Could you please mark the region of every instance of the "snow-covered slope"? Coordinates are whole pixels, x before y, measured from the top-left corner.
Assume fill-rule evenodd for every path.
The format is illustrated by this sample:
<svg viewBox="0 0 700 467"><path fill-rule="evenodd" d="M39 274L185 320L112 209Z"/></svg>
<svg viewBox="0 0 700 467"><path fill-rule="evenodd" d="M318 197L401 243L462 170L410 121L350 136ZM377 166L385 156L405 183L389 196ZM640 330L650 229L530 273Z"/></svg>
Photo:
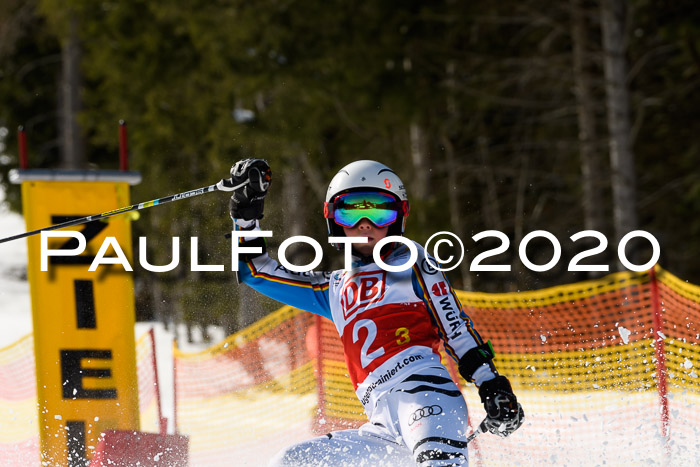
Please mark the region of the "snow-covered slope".
<svg viewBox="0 0 700 467"><path fill-rule="evenodd" d="M31 307L30 303L28 282L26 280L27 248L26 238L0 244L0 348L7 346L32 331ZM9 236L26 231L23 217L9 211L4 201L4 192L0 186L0 239Z"/></svg>

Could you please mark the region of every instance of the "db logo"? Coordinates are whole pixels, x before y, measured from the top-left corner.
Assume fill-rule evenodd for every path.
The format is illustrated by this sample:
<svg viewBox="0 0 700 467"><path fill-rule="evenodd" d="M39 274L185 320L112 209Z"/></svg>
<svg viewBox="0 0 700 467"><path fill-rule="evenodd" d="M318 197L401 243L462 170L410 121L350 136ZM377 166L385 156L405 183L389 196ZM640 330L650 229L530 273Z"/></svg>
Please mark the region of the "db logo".
<svg viewBox="0 0 700 467"><path fill-rule="evenodd" d="M349 277L341 290L340 295L341 306L346 319L361 307L371 303L379 301L383 298L385 291L385 282L386 271L374 271L370 272L361 272Z"/></svg>

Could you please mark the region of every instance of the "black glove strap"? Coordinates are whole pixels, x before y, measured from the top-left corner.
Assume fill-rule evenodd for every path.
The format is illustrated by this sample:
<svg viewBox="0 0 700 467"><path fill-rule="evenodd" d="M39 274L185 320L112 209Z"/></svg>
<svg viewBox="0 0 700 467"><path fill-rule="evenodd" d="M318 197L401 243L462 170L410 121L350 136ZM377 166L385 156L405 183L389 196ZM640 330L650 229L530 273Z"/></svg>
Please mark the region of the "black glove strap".
<svg viewBox="0 0 700 467"><path fill-rule="evenodd" d="M490 341L487 342L466 352L460 359L458 366L459 372L467 381L471 382L473 381L472 377L475 371L484 364L489 364L495 356L495 353Z"/></svg>

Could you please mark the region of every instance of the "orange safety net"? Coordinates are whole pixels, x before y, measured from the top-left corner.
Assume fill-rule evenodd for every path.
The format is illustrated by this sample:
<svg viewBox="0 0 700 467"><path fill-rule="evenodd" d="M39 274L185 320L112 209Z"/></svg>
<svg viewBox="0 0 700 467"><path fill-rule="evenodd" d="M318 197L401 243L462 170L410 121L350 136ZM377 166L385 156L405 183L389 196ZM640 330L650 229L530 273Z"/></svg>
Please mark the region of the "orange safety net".
<svg viewBox="0 0 700 467"><path fill-rule="evenodd" d="M496 367L508 376L526 412L526 421L521 430L505 441L492 436L481 436L477 441L484 465L497 465L517 459L526 451L529 463L615 464L634 462L634 459L660 461L664 454L658 406L653 335L654 323L649 274L625 273L612 274L603 279L530 292L506 294L460 293L460 299L482 336L491 339L497 354ZM485 415L474 391L465 391L470 409L481 417Z"/></svg>
<svg viewBox="0 0 700 467"><path fill-rule="evenodd" d="M39 465L39 433L33 336L29 334L13 344L0 349L0 465L4 466L25 465Z"/></svg>
<svg viewBox="0 0 700 467"><path fill-rule="evenodd" d="M700 347L700 289L659 268L649 273L615 273L602 279L529 292L502 294L458 292L462 305L483 337L491 340L497 352L496 366L509 377L526 412L525 425L507 440L486 434L471 442L471 461L473 465L532 464L616 464L665 463L696 465L700 462ZM261 465L282 447L334 429L358 426L366 420L361 406L354 395L335 328L329 321L290 307L283 308L203 353L187 354L175 350L178 429L189 436L192 465L217 465L222 464ZM39 462L33 343L31 335L0 351L0 465L29 465ZM142 431L159 431L151 337L149 332L137 341L137 365ZM461 381L474 426L485 416L476 389ZM444 360L453 374L455 366Z"/></svg>
<svg viewBox="0 0 700 467"><path fill-rule="evenodd" d="M29 334L13 344L0 350L0 466L40 465L39 443L38 407L36 384L33 335ZM136 341L137 372L141 426L141 431L158 432L158 416L153 355L152 334L147 332Z"/></svg>
<svg viewBox="0 0 700 467"><path fill-rule="evenodd" d="M497 352L496 367L510 379L526 413L526 422L520 430L505 440L486 433L471 443L472 465L542 464L626 464L674 462L693 464L700 462L700 384L697 373L700 362L700 287L685 283L657 267L656 273L615 273L601 279L529 292L498 294L458 292L459 299L483 338L491 340ZM213 348L195 355L175 351L178 425L181 432L190 436L191 458L194 465L224 465L235 459L239 465L261 465L283 446L332 430L358 426L366 420L350 382L336 330L329 321L287 306ZM460 380L473 427L485 416L476 388ZM454 376L454 365L444 360Z"/></svg>
<svg viewBox="0 0 700 467"><path fill-rule="evenodd" d="M190 436L190 463L197 466L214 465L264 465L267 459L282 446L314 436L311 427L317 404L317 388L314 366L315 341L306 338L314 321L313 315L286 306L279 310L204 352L187 354L174 349L176 404L176 420L179 432Z"/></svg>
<svg viewBox="0 0 700 467"><path fill-rule="evenodd" d="M321 398L317 422L316 431L325 432L347 428L354 428L358 427L367 421L363 407L355 395L352 383L349 377L344 357L343 348L334 324L330 320L323 318L317 318L316 322L321 330L320 340L321 360L317 362L317 368L322 376L319 380L319 394Z"/></svg>

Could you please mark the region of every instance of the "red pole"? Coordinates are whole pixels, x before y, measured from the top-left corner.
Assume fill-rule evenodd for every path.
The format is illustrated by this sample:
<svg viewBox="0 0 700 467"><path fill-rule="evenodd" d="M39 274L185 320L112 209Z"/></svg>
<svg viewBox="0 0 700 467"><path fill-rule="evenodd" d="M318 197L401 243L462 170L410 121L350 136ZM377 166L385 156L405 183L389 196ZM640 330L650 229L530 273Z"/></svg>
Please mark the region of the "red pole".
<svg viewBox="0 0 700 467"><path fill-rule="evenodd" d="M658 283L655 267L649 270L650 278L650 284L651 298L654 315L654 333L653 338L655 345L655 353L657 364L658 389L662 429L662 435L665 441L665 446L666 454L670 456L670 437L669 414L668 399L667 376L667 370L665 354L665 344L663 336L663 312L659 298Z"/></svg>
<svg viewBox="0 0 700 467"><path fill-rule="evenodd" d="M119 141L120 171L129 171L128 152L128 147L127 126L125 120L119 120Z"/></svg>
<svg viewBox="0 0 700 467"><path fill-rule="evenodd" d="M26 141L26 134L23 126L18 126L18 141L19 159L19 163L20 169L28 169L28 161Z"/></svg>
<svg viewBox="0 0 700 467"><path fill-rule="evenodd" d="M167 418L163 417L158 371L157 364L156 345L155 340L154 327L149 330L151 342L152 352L152 362L154 374L154 382L156 394L158 416L160 432L162 434L167 434Z"/></svg>
<svg viewBox="0 0 700 467"><path fill-rule="evenodd" d="M177 414L177 360L173 352L173 415L174 433L176 434L178 433ZM173 350L174 352L177 346L175 338L173 340Z"/></svg>
<svg viewBox="0 0 700 467"><path fill-rule="evenodd" d="M316 420L316 427L317 431L319 427L318 421L325 420L326 411L325 410L325 394L323 380L323 353L322 338L323 318L319 315L315 315L316 338L317 350L317 355L316 376L318 391L318 406L319 408Z"/></svg>

